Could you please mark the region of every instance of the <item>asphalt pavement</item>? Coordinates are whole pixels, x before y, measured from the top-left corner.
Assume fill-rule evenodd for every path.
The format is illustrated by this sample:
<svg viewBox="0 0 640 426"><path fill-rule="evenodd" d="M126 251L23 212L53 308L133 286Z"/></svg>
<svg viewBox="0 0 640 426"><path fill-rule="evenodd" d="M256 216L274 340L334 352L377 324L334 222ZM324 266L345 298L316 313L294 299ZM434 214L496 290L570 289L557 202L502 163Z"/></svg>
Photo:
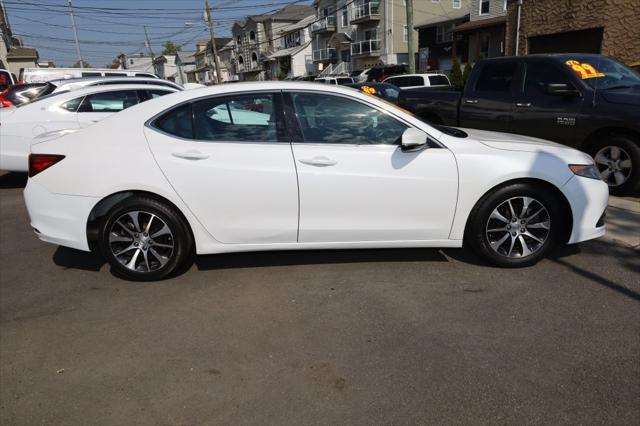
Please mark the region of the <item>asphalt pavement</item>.
<svg viewBox="0 0 640 426"><path fill-rule="evenodd" d="M22 177L14 175L0 175L0 425L147 425L311 425L496 424L636 424L640 415L640 260L639 251L622 242L603 239L565 248L533 267L511 270L486 267L467 251L422 249L248 253L198 257L194 266L182 276L162 282L141 284L123 281L111 275L108 266L92 255L43 243L32 234L21 194ZM639 230L632 220L623 234Z"/></svg>

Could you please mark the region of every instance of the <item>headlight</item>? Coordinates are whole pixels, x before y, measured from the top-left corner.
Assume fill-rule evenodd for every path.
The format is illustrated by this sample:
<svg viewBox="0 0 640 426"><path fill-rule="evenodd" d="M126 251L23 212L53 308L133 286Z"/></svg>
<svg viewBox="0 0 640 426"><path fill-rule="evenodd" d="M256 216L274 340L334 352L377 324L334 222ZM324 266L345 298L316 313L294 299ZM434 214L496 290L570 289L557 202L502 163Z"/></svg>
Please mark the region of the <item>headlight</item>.
<svg viewBox="0 0 640 426"><path fill-rule="evenodd" d="M569 165L570 170L576 175L583 177L595 179L600 180L601 177L598 170L595 165L591 164L592 165Z"/></svg>

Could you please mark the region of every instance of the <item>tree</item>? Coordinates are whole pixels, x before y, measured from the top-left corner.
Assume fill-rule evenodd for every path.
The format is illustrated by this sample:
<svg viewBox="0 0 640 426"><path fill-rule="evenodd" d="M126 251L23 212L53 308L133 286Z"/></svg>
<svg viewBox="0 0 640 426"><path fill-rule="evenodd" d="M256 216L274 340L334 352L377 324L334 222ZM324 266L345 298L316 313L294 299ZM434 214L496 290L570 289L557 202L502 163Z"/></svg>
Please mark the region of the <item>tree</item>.
<svg viewBox="0 0 640 426"><path fill-rule="evenodd" d="M83 68L93 68L93 66L87 62L83 60ZM73 68L80 68L80 62L78 61L71 66Z"/></svg>
<svg viewBox="0 0 640 426"><path fill-rule="evenodd" d="M464 84L462 71L459 63L457 57L453 58L452 68L451 72L450 79L452 86L458 88L462 88Z"/></svg>
<svg viewBox="0 0 640 426"><path fill-rule="evenodd" d="M174 44L171 40L167 40L163 45L163 49L162 54L165 55L173 55L180 51L181 51L181 46Z"/></svg>
<svg viewBox="0 0 640 426"><path fill-rule="evenodd" d="M467 84L466 83L470 76L472 67L471 68L470 62L467 62L465 65L462 77L463 79L463 84Z"/></svg>

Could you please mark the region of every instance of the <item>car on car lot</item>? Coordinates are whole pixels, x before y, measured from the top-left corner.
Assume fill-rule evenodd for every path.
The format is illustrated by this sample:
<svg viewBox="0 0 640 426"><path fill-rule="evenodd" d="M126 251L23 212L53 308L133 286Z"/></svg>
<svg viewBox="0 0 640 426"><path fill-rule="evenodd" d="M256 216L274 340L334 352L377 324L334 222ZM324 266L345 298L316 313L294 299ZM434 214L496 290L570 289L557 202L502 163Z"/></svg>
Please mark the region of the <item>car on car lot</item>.
<svg viewBox="0 0 640 426"><path fill-rule="evenodd" d="M41 96L46 92L48 87L46 83L32 83L28 84L15 84L10 86L0 93L0 107L5 108L22 105L31 101Z"/></svg>
<svg viewBox="0 0 640 426"><path fill-rule="evenodd" d="M348 84L344 86L355 88L365 93L377 96L389 102L397 103L401 89L391 84L385 83L370 82L366 83L360 83Z"/></svg>
<svg viewBox="0 0 640 426"><path fill-rule="evenodd" d="M574 149L525 136L433 126L374 96L344 87L291 82L259 82L216 86L177 93L138 105L73 134L33 145L29 161L29 176L24 194L33 229L41 240L81 250L99 250L120 276L138 280L161 279L181 270L193 254L272 250L403 247L459 247L466 243L491 263L507 267L529 266L544 257L553 246L596 238L606 233L603 218L608 199L607 185L600 180L591 157Z"/></svg>
<svg viewBox="0 0 640 426"><path fill-rule="evenodd" d="M319 77L314 79L314 82L317 83L323 84L340 85L350 84L354 83L354 79L350 77L346 76L338 76L334 77Z"/></svg>
<svg viewBox="0 0 640 426"><path fill-rule="evenodd" d="M0 92L1 92L13 85L17 83L17 80L14 74L13 74L7 70L4 69L0 69Z"/></svg>
<svg viewBox="0 0 640 426"><path fill-rule="evenodd" d="M427 87L447 87L451 86L449 79L445 74L431 73L427 73L423 74L410 74L394 76L385 78L383 82L392 84L403 89L407 89Z"/></svg>
<svg viewBox="0 0 640 426"><path fill-rule="evenodd" d="M146 84L157 86L171 87L177 90L183 90L184 88L180 85L171 81L157 78L147 77L93 77L91 78L78 78L53 80L48 82L56 87L50 93L57 93L74 90L85 87L92 86L131 84L135 84L139 85Z"/></svg>
<svg viewBox="0 0 640 426"><path fill-rule="evenodd" d="M525 56L492 58L480 61L474 66L462 92L451 88L403 90L398 101L399 105L436 124L470 127L485 130L511 132L550 140L580 149L593 156L600 173L614 195L633 195L640 190L640 77L621 63L601 55L589 54L537 54Z"/></svg>
<svg viewBox="0 0 640 426"><path fill-rule="evenodd" d="M18 107L0 109L0 170L26 172L28 168L28 157L31 144L91 125L112 114L144 101L167 94L179 91L171 87L145 85L120 85L94 86L65 93L55 94Z"/></svg>

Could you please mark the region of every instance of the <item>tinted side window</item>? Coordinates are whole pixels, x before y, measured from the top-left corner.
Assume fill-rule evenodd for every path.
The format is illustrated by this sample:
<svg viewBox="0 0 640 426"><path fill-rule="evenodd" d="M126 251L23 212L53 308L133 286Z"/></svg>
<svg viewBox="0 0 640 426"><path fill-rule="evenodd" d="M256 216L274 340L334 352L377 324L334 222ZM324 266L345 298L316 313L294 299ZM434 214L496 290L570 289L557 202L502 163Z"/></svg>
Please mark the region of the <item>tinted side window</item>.
<svg viewBox="0 0 640 426"><path fill-rule="evenodd" d="M99 77L103 75L99 72L83 72L81 73L82 77Z"/></svg>
<svg viewBox="0 0 640 426"><path fill-rule="evenodd" d="M292 95L297 118L303 134L305 142L316 143L349 144L398 144L407 126L383 112L362 103L342 97L321 94L297 93Z"/></svg>
<svg viewBox="0 0 640 426"><path fill-rule="evenodd" d="M412 76L414 77L407 76L403 77L394 77L387 80L388 83L393 84L399 87L424 86L424 82L422 77Z"/></svg>
<svg viewBox="0 0 640 426"><path fill-rule="evenodd" d="M552 64L544 62L533 62L531 63L527 63L525 73L523 92L527 95L537 96L542 95L546 96L547 85L551 83L559 83L572 84L564 72Z"/></svg>
<svg viewBox="0 0 640 426"><path fill-rule="evenodd" d="M174 92L172 92L163 90L153 89L149 89L151 90L146 90L144 91L146 95L146 99L153 99L169 94Z"/></svg>
<svg viewBox="0 0 640 426"><path fill-rule="evenodd" d="M136 91L132 90L124 90L120 91L98 93L86 96L78 112L101 112L112 113L117 112L135 105L138 103L138 97Z"/></svg>
<svg viewBox="0 0 640 426"><path fill-rule="evenodd" d="M431 86L438 85L449 85L449 81L446 76L442 76L436 75L434 76L429 76L429 81Z"/></svg>
<svg viewBox="0 0 640 426"><path fill-rule="evenodd" d="M277 122L279 115L277 111L276 98L273 94L251 94L243 95L213 98L200 101L194 103L194 125L195 139L214 141L264 142L276 142L284 139L284 127Z"/></svg>
<svg viewBox="0 0 640 426"><path fill-rule="evenodd" d="M80 97L68 101L62 104L60 107L68 111L72 112L76 112L81 103L84 98L85 97Z"/></svg>
<svg viewBox="0 0 640 426"><path fill-rule="evenodd" d="M167 133L186 139L193 139L192 107L190 103L178 107L165 113L154 122L154 126Z"/></svg>
<svg viewBox="0 0 640 426"><path fill-rule="evenodd" d="M517 68L517 62L498 62L485 64L482 69L475 88L476 91L503 92L510 92L511 88Z"/></svg>

